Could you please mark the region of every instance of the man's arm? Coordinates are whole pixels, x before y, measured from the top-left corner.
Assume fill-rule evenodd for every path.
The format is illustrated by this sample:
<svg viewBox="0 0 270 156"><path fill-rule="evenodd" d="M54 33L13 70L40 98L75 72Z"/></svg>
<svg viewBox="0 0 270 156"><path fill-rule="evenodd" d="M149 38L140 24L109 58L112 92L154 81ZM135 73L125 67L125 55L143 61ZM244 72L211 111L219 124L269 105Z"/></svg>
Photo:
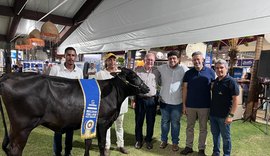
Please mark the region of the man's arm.
<svg viewBox="0 0 270 156"><path fill-rule="evenodd" d="M239 98L239 95L235 96L232 96L232 107L230 111L228 116L227 117L225 121L225 124L230 124L233 120L234 113L236 112Z"/></svg>
<svg viewBox="0 0 270 156"><path fill-rule="evenodd" d="M183 82L182 98L183 102L182 100L183 104L183 114L186 114L186 105L187 93L187 89L188 83L187 82Z"/></svg>

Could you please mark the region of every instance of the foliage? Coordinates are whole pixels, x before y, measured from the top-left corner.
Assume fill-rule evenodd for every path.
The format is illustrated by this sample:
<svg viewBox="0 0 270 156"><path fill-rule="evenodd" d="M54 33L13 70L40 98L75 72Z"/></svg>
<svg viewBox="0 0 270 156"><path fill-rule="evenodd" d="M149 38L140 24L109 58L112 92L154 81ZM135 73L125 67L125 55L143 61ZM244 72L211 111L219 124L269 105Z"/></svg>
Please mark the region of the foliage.
<svg viewBox="0 0 270 156"><path fill-rule="evenodd" d="M122 57L118 57L117 60L117 61L120 66L124 66L124 61L126 60Z"/></svg>

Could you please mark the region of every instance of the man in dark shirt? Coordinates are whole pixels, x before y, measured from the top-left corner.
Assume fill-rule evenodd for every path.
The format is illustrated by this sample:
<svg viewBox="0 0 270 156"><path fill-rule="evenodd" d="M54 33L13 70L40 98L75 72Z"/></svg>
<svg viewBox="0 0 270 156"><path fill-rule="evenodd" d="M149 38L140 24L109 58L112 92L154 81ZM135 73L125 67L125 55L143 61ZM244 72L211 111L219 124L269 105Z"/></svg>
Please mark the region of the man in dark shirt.
<svg viewBox="0 0 270 156"><path fill-rule="evenodd" d="M232 77L227 74L228 70L228 65L226 61L224 60L218 60L215 64L215 70L218 77L217 78L214 83L212 90L212 102L210 108L210 120L211 130L213 137L213 144L214 142L213 152L212 156L219 156L220 154L220 135L222 136L223 144L223 150L224 156L230 156L231 152L231 145L230 126L231 122L232 124L234 114L237 108L238 101L239 97L239 87L237 83Z"/></svg>
<svg viewBox="0 0 270 156"><path fill-rule="evenodd" d="M192 53L192 60L194 67L185 73L183 80L183 114L186 114L187 118L186 139L186 145L185 149L180 154L186 155L193 152L194 128L196 121L198 118L200 131L199 135L198 150L199 148L198 156L205 156L205 145L207 134L207 123L209 116L209 109L211 101L211 84L215 79L215 75L214 71L210 68L204 66L203 61L203 55L200 51Z"/></svg>

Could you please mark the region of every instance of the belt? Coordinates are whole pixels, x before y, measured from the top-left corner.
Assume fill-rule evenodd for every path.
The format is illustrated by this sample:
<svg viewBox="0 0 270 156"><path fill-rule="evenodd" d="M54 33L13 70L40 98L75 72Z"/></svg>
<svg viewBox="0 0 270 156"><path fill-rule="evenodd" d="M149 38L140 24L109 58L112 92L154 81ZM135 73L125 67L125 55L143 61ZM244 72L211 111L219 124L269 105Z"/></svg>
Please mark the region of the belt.
<svg viewBox="0 0 270 156"><path fill-rule="evenodd" d="M155 96L138 96L138 98L144 99L148 99L155 98Z"/></svg>

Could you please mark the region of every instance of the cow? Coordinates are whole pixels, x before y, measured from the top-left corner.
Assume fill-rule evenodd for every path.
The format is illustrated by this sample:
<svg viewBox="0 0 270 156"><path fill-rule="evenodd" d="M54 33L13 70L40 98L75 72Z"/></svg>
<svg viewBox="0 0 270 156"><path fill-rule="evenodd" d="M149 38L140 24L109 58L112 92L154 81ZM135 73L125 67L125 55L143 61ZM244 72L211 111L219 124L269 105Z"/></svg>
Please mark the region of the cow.
<svg viewBox="0 0 270 156"><path fill-rule="evenodd" d="M3 140L2 147L5 152L8 156L21 156L29 135L33 129L40 125L42 125L54 131L64 132L68 129L80 129L84 105L84 99L80 84L78 80L64 78L44 75L38 75L34 73L11 73L3 76L0 80L0 85L2 100L4 102L10 123L10 127L9 136L3 112L2 103L0 103L5 132L5 136ZM138 77L134 71L123 67L120 72L115 74L114 78L106 80L97 80L101 92L101 96L97 127L97 134L99 150L101 156L104 156L107 129L110 127L119 115L121 105L125 98L132 95L136 95L140 93L146 94L149 90L149 89L142 80ZM91 139L85 139L85 156L89 156L89 150L92 142Z"/></svg>

